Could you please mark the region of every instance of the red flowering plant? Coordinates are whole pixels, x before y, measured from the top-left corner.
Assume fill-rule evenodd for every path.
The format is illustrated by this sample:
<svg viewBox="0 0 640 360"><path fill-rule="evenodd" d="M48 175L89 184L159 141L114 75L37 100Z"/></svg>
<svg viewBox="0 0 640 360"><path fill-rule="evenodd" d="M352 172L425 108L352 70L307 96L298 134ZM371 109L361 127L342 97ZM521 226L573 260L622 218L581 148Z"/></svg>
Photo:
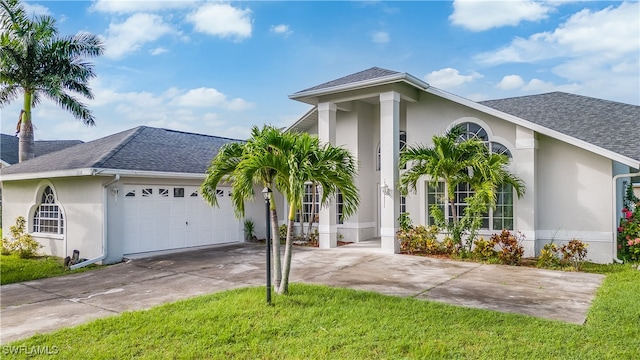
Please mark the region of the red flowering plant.
<svg viewBox="0 0 640 360"><path fill-rule="evenodd" d="M622 216L618 230L618 242L619 254L628 256L632 260L640 260L640 200L634 194L631 185L629 184L623 204Z"/></svg>

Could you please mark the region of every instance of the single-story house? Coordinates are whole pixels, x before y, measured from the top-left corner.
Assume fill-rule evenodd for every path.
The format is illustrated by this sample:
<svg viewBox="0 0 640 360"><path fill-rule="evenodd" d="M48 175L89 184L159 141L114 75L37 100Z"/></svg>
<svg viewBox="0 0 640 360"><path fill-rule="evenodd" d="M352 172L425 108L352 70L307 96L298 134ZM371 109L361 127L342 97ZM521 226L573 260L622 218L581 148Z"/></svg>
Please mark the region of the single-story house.
<svg viewBox="0 0 640 360"><path fill-rule="evenodd" d="M44 246L43 252L62 257L69 256L75 248L79 250L81 257L106 263L118 262L128 254L140 253L243 241L243 222L235 217L229 198L230 186L217 188L220 208L211 207L202 199L199 189L211 160L223 144L240 140L142 126L48 154L3 168L0 173L4 187L3 236L8 237L9 224L13 224L19 215L27 219L29 233ZM257 234L264 228L264 199L246 207L246 217L255 219ZM260 199L261 188L256 190Z"/></svg>
<svg viewBox="0 0 640 360"><path fill-rule="evenodd" d="M399 150L406 144L429 144L433 135L442 134L454 126L462 126L467 135L483 139L491 151L503 153L511 159L509 169L526 183L526 195L519 199L508 188L500 191L497 208L486 216L481 234L487 236L504 228L523 232L526 256L533 256L549 241L560 243L576 238L588 243L589 259L607 264L616 256L615 230L622 204L623 181L640 183L640 106L626 104L559 92L488 101L475 102L438 89L409 74L378 68L372 68L291 94L290 98L313 106L287 130L315 134L322 140L348 148L357 159L361 205L356 214L348 218L342 218L340 196L319 211L318 229L321 248L337 247L337 240L358 242L380 237L383 251L394 253L400 250L395 236L400 213L408 213L414 224L430 224L429 206L443 203L443 187L430 188L426 177L416 192L403 197L397 192ZM131 254L243 241L243 219L236 218L228 198L230 187L222 185L218 190L221 208L211 208L200 196L199 189L210 161L224 143L238 140L142 126L36 158L0 170L5 193L4 224L11 224L19 216L26 217L30 234L44 245L47 253L65 257L77 248L83 257L107 263L116 262ZM265 236L264 204L256 187L257 200L246 206L246 217L255 221L257 237ZM314 201L309 185L296 228L308 225ZM469 190L460 186L457 207L462 209ZM286 204L281 195L274 194L277 204ZM4 236L9 235L7 225L3 229Z"/></svg>
<svg viewBox="0 0 640 360"><path fill-rule="evenodd" d="M311 109L287 130L317 134L321 140L348 148L358 160L359 172L357 183L360 190L361 204L357 214L347 219L340 217L340 203L320 209L318 229L321 247L335 247L338 238L356 242L380 236L383 250L396 253L400 249L395 237L400 213L408 213L414 224L430 224L429 209L432 204L444 204L443 187L431 188L426 177L418 186L417 192L404 197L399 194L396 185L402 170L397 168L399 152L404 145L430 144L433 135L441 135L453 127L462 127L468 137L477 137L486 143L490 151L505 154L510 158L510 171L522 179L526 186L526 195L518 200L511 189L502 189L498 197L498 205L485 217L481 234L487 236L505 229L520 231L524 235L525 256L533 256L548 242L562 243L575 238L588 243L588 257L594 262L609 263L615 257L616 245L614 239L622 201L623 181L640 181L640 106L621 103L560 92L476 102L433 87L410 74L375 67L293 93L289 98L312 105ZM469 189L463 185L456 189L458 210L464 209ZM308 210L312 198L309 193L302 208Z"/></svg>

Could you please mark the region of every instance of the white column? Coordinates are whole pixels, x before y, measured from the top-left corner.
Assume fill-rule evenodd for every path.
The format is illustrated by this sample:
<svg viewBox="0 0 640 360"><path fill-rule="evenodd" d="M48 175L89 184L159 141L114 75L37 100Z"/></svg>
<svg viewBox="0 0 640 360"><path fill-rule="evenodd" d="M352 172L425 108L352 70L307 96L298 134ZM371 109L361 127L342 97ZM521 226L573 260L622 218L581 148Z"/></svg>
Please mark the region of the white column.
<svg viewBox="0 0 640 360"><path fill-rule="evenodd" d="M397 184L399 175L398 163L399 155L399 132L400 104L400 95L395 92L380 93L380 143L381 153L380 182L381 190L388 189L385 193L381 194L381 212L380 223L381 247L384 252L391 253L398 253L400 248L396 236L396 232L398 228L399 204L399 193L397 188Z"/></svg>
<svg viewBox="0 0 640 360"><path fill-rule="evenodd" d="M319 216L319 225L318 229L319 235L319 248L333 248L337 247L337 236L336 213L336 208L334 198L328 204L320 209ZM319 103L317 107L318 111L318 134L319 140L323 143L329 143L335 146L336 136L336 114L337 108L335 104L331 103Z"/></svg>
<svg viewBox="0 0 640 360"><path fill-rule="evenodd" d="M523 244L525 251L525 256L536 256L536 173L535 171L537 142L534 131L517 125L516 130L516 150L513 161L516 163L515 175L522 179L525 185L525 195L520 199L514 198L515 223L514 230L520 230L525 236L525 240Z"/></svg>

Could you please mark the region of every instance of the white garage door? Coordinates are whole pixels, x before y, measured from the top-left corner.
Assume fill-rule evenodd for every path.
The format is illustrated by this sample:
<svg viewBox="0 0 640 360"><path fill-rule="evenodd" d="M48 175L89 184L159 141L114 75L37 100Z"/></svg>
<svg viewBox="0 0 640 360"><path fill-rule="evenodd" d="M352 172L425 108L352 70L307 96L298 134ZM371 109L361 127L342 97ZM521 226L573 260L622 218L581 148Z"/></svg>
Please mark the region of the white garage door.
<svg viewBox="0 0 640 360"><path fill-rule="evenodd" d="M242 222L235 217L230 199L230 188L217 188L219 207L211 207L202 198L198 187L190 186L124 185L124 254L146 252L242 241Z"/></svg>

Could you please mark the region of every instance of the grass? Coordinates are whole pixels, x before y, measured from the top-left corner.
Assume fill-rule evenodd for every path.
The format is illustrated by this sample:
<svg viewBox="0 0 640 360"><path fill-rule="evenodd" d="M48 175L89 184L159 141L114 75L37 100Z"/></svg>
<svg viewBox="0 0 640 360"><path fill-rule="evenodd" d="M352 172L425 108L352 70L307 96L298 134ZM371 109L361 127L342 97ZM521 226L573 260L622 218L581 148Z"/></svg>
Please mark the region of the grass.
<svg viewBox="0 0 640 360"><path fill-rule="evenodd" d="M597 266L592 265L586 270L607 274L583 326L513 314L457 307L438 303L386 296L374 293L293 283L290 296L276 296L272 307L264 305L264 288L246 288L218 293L160 306L146 311L131 312L45 335L40 335L2 347L4 352L21 346L28 351L47 349L57 354L42 356L48 358L88 358L95 359L128 358L252 358L271 359L294 358L394 358L430 358L517 359L523 358L598 359L636 359L640 354L640 273L628 265Z"/></svg>
<svg viewBox="0 0 640 360"><path fill-rule="evenodd" d="M0 255L0 284L2 285L51 277L86 271L100 266L92 265L71 271L64 269L63 260L57 257L49 256L42 256L26 259L22 259L15 254L10 255Z"/></svg>

